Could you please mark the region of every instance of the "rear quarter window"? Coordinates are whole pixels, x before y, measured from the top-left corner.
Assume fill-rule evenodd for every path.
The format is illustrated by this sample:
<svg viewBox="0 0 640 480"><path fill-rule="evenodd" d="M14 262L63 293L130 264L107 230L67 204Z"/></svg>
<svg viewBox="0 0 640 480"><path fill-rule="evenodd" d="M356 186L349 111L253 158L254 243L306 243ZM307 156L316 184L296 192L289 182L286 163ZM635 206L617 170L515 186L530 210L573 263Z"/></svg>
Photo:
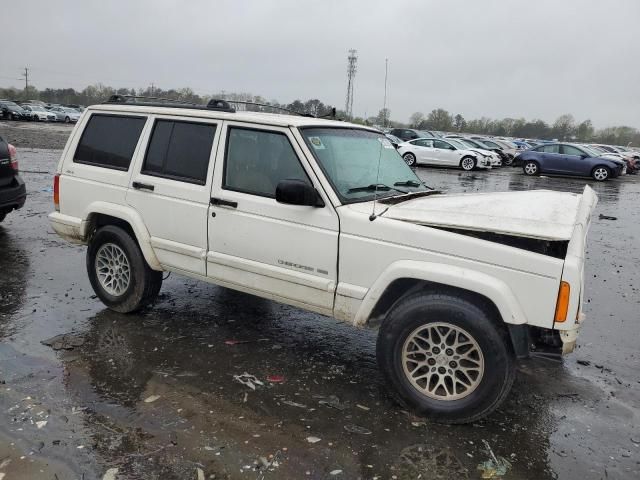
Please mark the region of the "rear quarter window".
<svg viewBox="0 0 640 480"><path fill-rule="evenodd" d="M129 168L133 154L146 121L146 117L138 117L118 115L93 114L87 123L75 152L73 162L78 163L125 171Z"/></svg>

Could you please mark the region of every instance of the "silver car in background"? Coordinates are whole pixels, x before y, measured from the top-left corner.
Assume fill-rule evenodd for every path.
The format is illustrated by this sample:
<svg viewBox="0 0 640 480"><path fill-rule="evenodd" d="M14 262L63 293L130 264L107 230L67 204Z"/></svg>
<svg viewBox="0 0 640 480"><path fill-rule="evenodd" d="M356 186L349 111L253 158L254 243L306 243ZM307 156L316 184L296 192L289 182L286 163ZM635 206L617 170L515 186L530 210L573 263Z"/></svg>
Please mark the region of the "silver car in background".
<svg viewBox="0 0 640 480"><path fill-rule="evenodd" d="M78 110L68 107L56 106L49 109L49 112L56 114L56 121L61 122L69 123L73 123L77 122L81 114Z"/></svg>

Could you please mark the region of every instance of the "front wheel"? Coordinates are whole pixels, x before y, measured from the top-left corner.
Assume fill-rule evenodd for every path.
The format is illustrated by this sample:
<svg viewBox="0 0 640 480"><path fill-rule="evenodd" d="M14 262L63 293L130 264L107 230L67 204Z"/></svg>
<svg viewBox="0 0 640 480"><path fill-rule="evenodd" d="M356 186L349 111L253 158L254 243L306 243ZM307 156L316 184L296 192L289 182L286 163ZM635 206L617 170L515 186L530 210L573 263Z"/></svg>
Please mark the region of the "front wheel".
<svg viewBox="0 0 640 480"><path fill-rule="evenodd" d="M411 167L415 165L416 163L416 158L414 154L412 153L405 153L403 156L403 158L406 164Z"/></svg>
<svg viewBox="0 0 640 480"><path fill-rule="evenodd" d="M513 165L514 159L514 158L512 155L508 154L503 162L503 163L505 166L509 166Z"/></svg>
<svg viewBox="0 0 640 480"><path fill-rule="evenodd" d="M474 158L470 157L465 157L461 160L460 164L461 168L466 171L470 171L474 169L476 166L476 161Z"/></svg>
<svg viewBox="0 0 640 480"><path fill-rule="evenodd" d="M65 123L70 123L71 119L70 121L70 117L66 116L68 117L65 117Z"/></svg>
<svg viewBox="0 0 640 480"><path fill-rule="evenodd" d="M592 178L595 180L600 182L608 180L610 176L610 173L608 168L603 166L599 166L595 168L594 168L592 172Z"/></svg>
<svg viewBox="0 0 640 480"><path fill-rule="evenodd" d="M153 301L159 292L162 284L162 272L152 270L146 262L142 253L137 243L128 232L117 226L109 225L99 229L92 238L87 251L86 264L90 281L96 294L108 308L121 313L129 313L139 310Z"/></svg>
<svg viewBox="0 0 640 480"><path fill-rule="evenodd" d="M403 300L394 307L385 319L380 330L377 343L377 357L379 365L398 401L437 422L446 423L469 423L484 417L496 409L504 400L508 394L515 378L515 360L507 333L495 323L500 319L493 319L486 309L469 300L448 293L430 292L420 292Z"/></svg>

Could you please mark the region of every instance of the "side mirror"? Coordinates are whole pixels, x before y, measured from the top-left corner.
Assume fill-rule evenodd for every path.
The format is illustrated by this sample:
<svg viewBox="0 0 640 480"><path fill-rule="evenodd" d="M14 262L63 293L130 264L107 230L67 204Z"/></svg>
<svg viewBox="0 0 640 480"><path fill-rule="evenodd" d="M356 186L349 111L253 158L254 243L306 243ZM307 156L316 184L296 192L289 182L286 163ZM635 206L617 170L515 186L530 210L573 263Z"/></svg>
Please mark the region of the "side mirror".
<svg viewBox="0 0 640 480"><path fill-rule="evenodd" d="M325 205L319 194L314 187L305 181L297 179L286 179L279 182L276 188L276 201L280 203L293 205L319 207L324 207Z"/></svg>

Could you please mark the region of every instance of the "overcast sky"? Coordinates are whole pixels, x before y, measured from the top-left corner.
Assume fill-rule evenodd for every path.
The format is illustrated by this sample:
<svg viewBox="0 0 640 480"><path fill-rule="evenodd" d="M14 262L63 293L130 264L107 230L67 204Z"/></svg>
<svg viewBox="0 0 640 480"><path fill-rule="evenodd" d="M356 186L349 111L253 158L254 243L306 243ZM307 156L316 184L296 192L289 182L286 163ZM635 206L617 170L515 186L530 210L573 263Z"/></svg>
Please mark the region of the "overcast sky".
<svg viewBox="0 0 640 480"><path fill-rule="evenodd" d="M487 0L483 1L427 0L406 1L292 0L219 1L209 0L161 0L59 1L3 0L0 48L0 86L23 85L19 79L24 66L30 67L30 81L38 88L82 87L99 82L116 87L146 87L152 82L164 89L189 86L202 95L224 91L247 92L284 102L316 98L344 109L348 49L358 49L358 70L355 80L354 115L375 115L383 105L385 57L389 59L388 104L393 119L407 121L411 113L441 107L470 119L482 116L540 118L551 122L562 113L572 113L578 121L589 117L597 127L624 124L640 128L640 0Z"/></svg>

